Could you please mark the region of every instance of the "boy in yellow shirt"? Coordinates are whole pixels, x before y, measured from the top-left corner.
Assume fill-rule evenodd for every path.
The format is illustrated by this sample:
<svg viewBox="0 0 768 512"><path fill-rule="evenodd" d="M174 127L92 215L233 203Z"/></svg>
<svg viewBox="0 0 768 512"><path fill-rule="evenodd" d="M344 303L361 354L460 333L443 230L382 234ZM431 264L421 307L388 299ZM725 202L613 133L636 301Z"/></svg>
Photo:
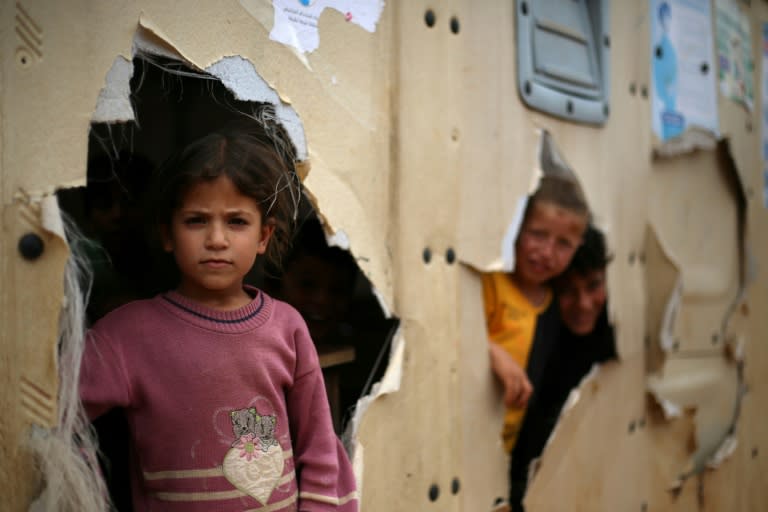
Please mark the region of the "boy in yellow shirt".
<svg viewBox="0 0 768 512"><path fill-rule="evenodd" d="M574 180L565 177L543 176L538 188L528 200L523 219L515 244L515 263L513 272L496 272L483 275L482 280L487 329L490 343L491 366L504 385L504 401L507 408L502 435L507 452L511 453L521 426L526 403L533 390L525 372L534 337L537 317L548 307L552 299L549 281L566 269L581 242L590 218L588 205L579 184Z"/></svg>

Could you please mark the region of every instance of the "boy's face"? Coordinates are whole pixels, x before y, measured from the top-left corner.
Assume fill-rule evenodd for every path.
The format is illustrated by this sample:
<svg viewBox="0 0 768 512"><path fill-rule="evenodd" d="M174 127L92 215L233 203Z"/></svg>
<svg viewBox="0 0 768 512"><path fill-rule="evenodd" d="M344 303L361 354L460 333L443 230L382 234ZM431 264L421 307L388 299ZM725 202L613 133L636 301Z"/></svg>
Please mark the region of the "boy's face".
<svg viewBox="0 0 768 512"><path fill-rule="evenodd" d="M579 214L547 202L540 202L532 206L522 226L516 242L516 260L514 272L517 278L529 284L539 285L562 273L566 269L581 241L586 225L586 219Z"/></svg>
<svg viewBox="0 0 768 512"><path fill-rule="evenodd" d="M575 272L570 272L558 281L558 300L561 317L567 328L575 334L583 336L592 332L606 302L606 273L604 268L590 271L583 275Z"/></svg>

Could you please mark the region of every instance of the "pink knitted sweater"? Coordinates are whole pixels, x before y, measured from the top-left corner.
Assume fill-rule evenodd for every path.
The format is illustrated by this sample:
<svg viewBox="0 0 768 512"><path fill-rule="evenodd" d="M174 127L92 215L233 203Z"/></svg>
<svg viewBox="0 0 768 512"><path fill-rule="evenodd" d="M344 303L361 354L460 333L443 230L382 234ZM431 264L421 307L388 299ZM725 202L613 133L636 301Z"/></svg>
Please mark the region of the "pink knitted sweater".
<svg viewBox="0 0 768 512"><path fill-rule="evenodd" d="M125 305L103 318L90 330L81 372L81 398L91 419L115 407L124 408L132 433L134 508L143 511L244 511L357 512L358 506L354 475L348 457L334 432L316 351L301 316L291 307L253 288L247 289L255 300L238 310L224 312L205 308L174 292Z"/></svg>

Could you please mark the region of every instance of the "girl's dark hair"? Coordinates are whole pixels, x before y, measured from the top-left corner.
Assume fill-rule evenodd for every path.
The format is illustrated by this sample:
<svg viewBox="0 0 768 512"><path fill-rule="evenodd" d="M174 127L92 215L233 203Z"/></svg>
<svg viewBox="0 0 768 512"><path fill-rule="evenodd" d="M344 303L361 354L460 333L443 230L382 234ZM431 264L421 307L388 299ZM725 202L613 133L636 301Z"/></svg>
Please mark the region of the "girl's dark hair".
<svg viewBox="0 0 768 512"><path fill-rule="evenodd" d="M284 130L274 122L261 122L253 121L247 124L239 123L211 133L193 142L170 157L157 172L151 188L150 208L152 225L156 227L169 224L174 211L179 207L185 193L194 184L212 180L226 175L243 195L253 198L261 208L262 222L274 224L274 231L264 258L271 264L279 268L281 258L289 245L296 211L301 193L301 185L294 168L294 150Z"/></svg>

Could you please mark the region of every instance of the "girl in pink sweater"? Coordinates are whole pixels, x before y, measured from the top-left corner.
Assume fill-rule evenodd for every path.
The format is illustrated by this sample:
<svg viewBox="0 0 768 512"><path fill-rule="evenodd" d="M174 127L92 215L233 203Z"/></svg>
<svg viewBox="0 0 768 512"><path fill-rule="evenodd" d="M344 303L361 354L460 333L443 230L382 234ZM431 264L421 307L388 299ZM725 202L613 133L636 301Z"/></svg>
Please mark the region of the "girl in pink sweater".
<svg viewBox="0 0 768 512"><path fill-rule="evenodd" d="M142 511L325 511L356 512L358 508L355 480L349 460L334 431L317 355L303 319L292 307L242 283L258 256L277 261L288 240L289 227L299 194L296 178L276 148L280 147L260 124L246 131L225 130L203 137L174 156L162 168L152 189L158 195L154 210L163 249L172 255L179 273L176 289L147 300L134 301L108 314L91 328L81 371L81 396L89 417L94 418L115 407L124 409L132 436L131 474L134 509Z"/></svg>

